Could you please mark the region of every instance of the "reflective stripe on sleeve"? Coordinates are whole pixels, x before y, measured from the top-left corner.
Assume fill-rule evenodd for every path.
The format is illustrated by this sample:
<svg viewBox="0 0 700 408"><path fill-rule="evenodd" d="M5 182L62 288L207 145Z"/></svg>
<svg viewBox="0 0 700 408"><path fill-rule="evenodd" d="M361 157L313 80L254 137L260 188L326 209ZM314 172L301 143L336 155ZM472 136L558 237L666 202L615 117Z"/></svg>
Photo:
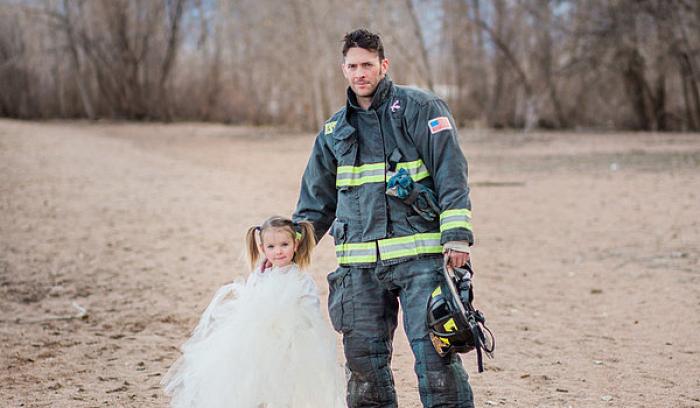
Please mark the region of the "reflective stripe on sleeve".
<svg viewBox="0 0 700 408"><path fill-rule="evenodd" d="M379 182L385 182L385 163L371 163L358 166L337 166L336 187L347 186L358 186L366 183Z"/></svg>
<svg viewBox="0 0 700 408"><path fill-rule="evenodd" d="M442 253L442 247L440 244L441 233L420 233L409 236L379 240L378 242L380 257L381 260L387 260L410 256L414 256L422 254L438 253Z"/></svg>
<svg viewBox="0 0 700 408"><path fill-rule="evenodd" d="M471 211L467 209L454 209L443 211L440 215L440 231L442 232L446 230L458 228L464 228L472 231L471 216Z"/></svg>
<svg viewBox="0 0 700 408"><path fill-rule="evenodd" d="M336 245L336 254L339 264L371 263L376 262L376 242L363 243L345 243Z"/></svg>

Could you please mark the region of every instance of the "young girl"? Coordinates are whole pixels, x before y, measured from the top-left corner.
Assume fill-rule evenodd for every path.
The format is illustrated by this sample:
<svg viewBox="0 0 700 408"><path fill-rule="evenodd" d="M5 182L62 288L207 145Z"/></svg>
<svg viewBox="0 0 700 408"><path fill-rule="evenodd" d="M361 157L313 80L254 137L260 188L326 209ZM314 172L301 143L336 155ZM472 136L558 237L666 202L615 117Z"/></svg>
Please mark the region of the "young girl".
<svg viewBox="0 0 700 408"><path fill-rule="evenodd" d="M335 339L333 333L321 315L317 288L311 277L299 270L308 265L315 242L312 224L305 222L297 224L286 218L272 217L258 227L251 227L246 234L246 244L250 263L254 270L245 283L233 283L220 288L205 311L191 338L182 346L183 355L173 366L163 380L166 393L172 396L171 407L241 408L276 407L304 408L308 407L329 408L344 406L344 380L342 370L336 362Z"/></svg>

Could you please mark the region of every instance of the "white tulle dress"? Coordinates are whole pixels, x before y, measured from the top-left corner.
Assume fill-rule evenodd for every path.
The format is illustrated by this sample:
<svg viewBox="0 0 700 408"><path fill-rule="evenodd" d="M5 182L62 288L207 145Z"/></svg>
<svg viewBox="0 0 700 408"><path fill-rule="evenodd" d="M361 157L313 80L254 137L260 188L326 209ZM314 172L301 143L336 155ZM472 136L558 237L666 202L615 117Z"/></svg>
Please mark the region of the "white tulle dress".
<svg viewBox="0 0 700 408"><path fill-rule="evenodd" d="M335 336L321 314L317 287L310 276L301 272L297 266L293 264L286 267L266 269L263 274L258 270L250 275L247 281L229 284L219 289L204 313L192 336L182 347L182 355L163 379L166 394L171 396L171 407L186 408L327 408L344 407L344 373L336 358Z"/></svg>

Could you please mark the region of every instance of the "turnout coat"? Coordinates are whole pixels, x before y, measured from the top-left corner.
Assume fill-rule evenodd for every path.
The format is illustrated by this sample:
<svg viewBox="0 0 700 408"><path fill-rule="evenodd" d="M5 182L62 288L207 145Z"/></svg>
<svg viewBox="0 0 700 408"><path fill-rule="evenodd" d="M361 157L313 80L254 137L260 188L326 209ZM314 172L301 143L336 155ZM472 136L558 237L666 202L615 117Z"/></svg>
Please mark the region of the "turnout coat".
<svg viewBox="0 0 700 408"><path fill-rule="evenodd" d="M315 226L317 242L329 229L334 238L339 265L375 267L378 263L387 265L442 252L442 245L451 241L466 241L471 245L474 241L471 220L471 206L467 181L467 162L458 143L456 126L446 104L433 94L419 89L394 85L387 75L379 84L369 109L365 110L359 107L354 93L349 87L346 105L329 119L318 134L301 182L301 190L293 220L309 220ZM400 199L386 194L386 183L393 174L404 168L414 181L432 190L436 195L440 212L439 218L428 222Z"/></svg>

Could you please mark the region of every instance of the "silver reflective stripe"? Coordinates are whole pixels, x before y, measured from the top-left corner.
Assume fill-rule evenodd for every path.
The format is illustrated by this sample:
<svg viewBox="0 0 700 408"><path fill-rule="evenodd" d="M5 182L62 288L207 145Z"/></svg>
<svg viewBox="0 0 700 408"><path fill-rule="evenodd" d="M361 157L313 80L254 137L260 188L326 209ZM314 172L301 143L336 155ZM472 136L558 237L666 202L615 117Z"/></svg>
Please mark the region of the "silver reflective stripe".
<svg viewBox="0 0 700 408"><path fill-rule="evenodd" d="M430 176L427 168L421 159L417 159L419 160L409 162L405 162L397 163L396 168L396 172L387 171L387 179L390 178L397 172L401 169L405 169L414 181L419 181L426 178Z"/></svg>
<svg viewBox="0 0 700 408"><path fill-rule="evenodd" d="M380 256L380 260L387 260L410 256L415 256L420 254L437 253L442 253L442 247L440 244L441 233L420 233L418 234L396 238L384 239L378 241Z"/></svg>
<svg viewBox="0 0 700 408"><path fill-rule="evenodd" d="M381 182L385 181L385 163L370 163L359 166L340 166L337 168L336 185L337 187L346 186L358 186L366 183Z"/></svg>
<svg viewBox="0 0 700 408"><path fill-rule="evenodd" d="M392 238L363 243L348 243L336 245L336 254L340 265L368 263L373 263L377 261L377 247L378 247L381 260L388 260L425 254L442 254L443 248L440 243L441 233L420 233L404 237Z"/></svg>
<svg viewBox="0 0 700 408"><path fill-rule="evenodd" d="M471 211L467 209L455 209L451 210L447 210L441 213L440 218L440 230L443 231L451 229L460 228L464 228L470 230L472 229L471 218Z"/></svg>
<svg viewBox="0 0 700 408"><path fill-rule="evenodd" d="M336 245L336 255L340 264L372 263L376 261L376 241L365 243L348 243Z"/></svg>

